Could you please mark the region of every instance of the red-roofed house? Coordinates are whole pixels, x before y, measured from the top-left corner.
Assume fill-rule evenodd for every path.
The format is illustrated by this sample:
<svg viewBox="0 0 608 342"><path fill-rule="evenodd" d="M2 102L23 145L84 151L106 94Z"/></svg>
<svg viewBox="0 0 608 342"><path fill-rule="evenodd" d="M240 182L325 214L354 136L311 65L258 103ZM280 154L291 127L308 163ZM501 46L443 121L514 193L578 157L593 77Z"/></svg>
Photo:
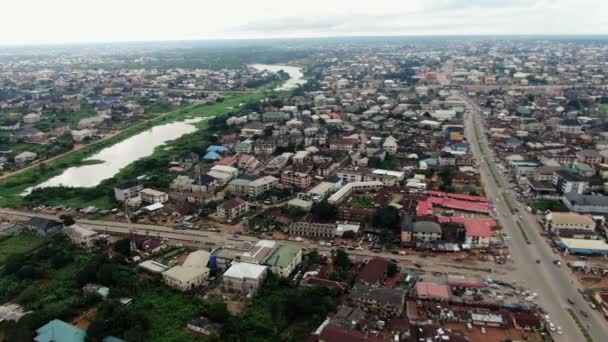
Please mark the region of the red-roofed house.
<svg viewBox="0 0 608 342"><path fill-rule="evenodd" d="M389 261L383 258L373 258L364 266L357 276L357 280L364 283L368 285L377 285L381 283L385 278L388 270Z"/></svg>
<svg viewBox="0 0 608 342"><path fill-rule="evenodd" d="M448 286L443 285L430 282L416 282L416 293L418 297L423 298L432 298L444 300L450 300L450 294Z"/></svg>
<svg viewBox="0 0 608 342"><path fill-rule="evenodd" d="M215 162L216 165L230 166L234 166L237 162L237 158L233 156L226 156Z"/></svg>
<svg viewBox="0 0 608 342"><path fill-rule="evenodd" d="M259 162L254 156L246 154L243 154L239 156L238 163L238 168L250 171L253 170L259 166Z"/></svg>
<svg viewBox="0 0 608 342"><path fill-rule="evenodd" d="M456 217L450 217L438 216L438 221L441 223L459 223L463 225L465 229L465 243L474 248L485 248L489 247L492 233L492 229L496 227L497 225L496 221L490 218L478 218Z"/></svg>

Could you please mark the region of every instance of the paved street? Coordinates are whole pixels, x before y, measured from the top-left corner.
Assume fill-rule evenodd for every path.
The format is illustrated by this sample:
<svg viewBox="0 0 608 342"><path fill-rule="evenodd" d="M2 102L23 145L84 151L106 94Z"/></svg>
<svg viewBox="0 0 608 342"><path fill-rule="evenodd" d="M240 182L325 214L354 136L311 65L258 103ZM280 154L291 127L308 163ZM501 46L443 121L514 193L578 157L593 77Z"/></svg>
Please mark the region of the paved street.
<svg viewBox="0 0 608 342"><path fill-rule="evenodd" d="M538 302L549 314L555 324L562 327L564 334L560 335L554 334L557 341L583 341L584 337L566 310L571 306L587 326L595 341L605 341L608 335L608 326L599 312L592 310L589 305L576 290L579 286L577 279L570 273L567 267L558 268L551 262L559 257L544 240L540 234L540 228L534 216L521 209L519 213L511 214L503 196L503 190L515 208L518 204L510 190L497 184L491 173L490 168L494 168L496 176L502 184L507 184L502 175L496 168L493 156L484 137L477 136L474 128L476 124L480 132L484 132L484 128L481 123L479 106L467 97L459 96L464 100L471 111L465 119L466 135L473 152L480 164L481 175L487 197L493 199L498 213L498 219L506 233L510 236L509 245L513 261L517 269L513 274L514 280L539 294ZM527 232L531 245L527 244L517 225L518 220ZM589 313L589 318L585 319L580 313L580 308ZM575 305L570 306L567 301L568 297L575 301ZM482 151L480 140L486 147ZM537 259L541 260L540 264L535 263ZM486 158L482 158L485 152Z"/></svg>

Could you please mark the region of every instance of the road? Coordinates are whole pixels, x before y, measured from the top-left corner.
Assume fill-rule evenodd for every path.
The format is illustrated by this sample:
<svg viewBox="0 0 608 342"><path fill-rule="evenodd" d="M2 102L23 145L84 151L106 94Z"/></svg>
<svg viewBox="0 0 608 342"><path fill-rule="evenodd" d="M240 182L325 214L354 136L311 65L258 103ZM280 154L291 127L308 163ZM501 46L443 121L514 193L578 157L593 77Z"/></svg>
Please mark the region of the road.
<svg viewBox="0 0 608 342"><path fill-rule="evenodd" d="M462 273L482 275L490 275L494 278L509 282L510 275L505 272L491 273L487 271L495 266L495 263L482 261L460 262L443 259L437 263L435 258L416 255L398 255L386 252L377 253L367 250L349 250L348 253L355 259L361 259L375 257L381 257L397 260L402 267L411 267L415 263L422 265L424 270L428 272L439 272ZM147 236L157 238L164 238L172 240L176 243L181 243L200 248L212 248L230 244L247 242L255 243L259 239L251 236L228 234L221 232L181 229L175 229L163 226L138 224L133 224L134 233L141 236ZM113 235L128 235L129 231L128 224L123 222L95 220L77 219L78 224L101 233ZM38 216L53 219L58 219L56 215L51 215L0 208L0 216L15 220L26 220L34 216ZM328 255L333 247L320 246L314 241L300 241L284 240L280 242L297 245L310 250L316 249Z"/></svg>
<svg viewBox="0 0 608 342"><path fill-rule="evenodd" d="M580 285L567 267L559 268L553 265L552 261L559 258L540 234L541 230L534 216L522 210L518 213L512 214L508 206L505 202L505 195L516 208L518 206L513 193L507 188L497 184L489 168L493 168L500 184L509 184L498 171L494 162L494 157L483 136L477 136L477 132L486 131L481 121L482 114L478 105L468 97L458 94L466 103L470 112L465 115L465 133L473 153L480 164L480 173L487 197L494 199L499 221L504 230L510 237L508 243L514 264L517 270L512 274L515 281L539 294L537 302L541 307L547 311L555 325L563 327L563 335L554 334L555 341L585 341L584 337L575 322L566 311L567 307L572 307L586 325L588 330L595 341L605 341L608 335L608 326L599 312L592 310L589 305L582 297L577 290ZM527 244L523 235L519 230L517 222L521 223L526 232L531 244ZM580 314L580 308L590 314L588 319L583 318ZM568 297L576 303L572 306L567 303ZM542 263L535 263L538 258ZM483 150L482 143L486 146Z"/></svg>

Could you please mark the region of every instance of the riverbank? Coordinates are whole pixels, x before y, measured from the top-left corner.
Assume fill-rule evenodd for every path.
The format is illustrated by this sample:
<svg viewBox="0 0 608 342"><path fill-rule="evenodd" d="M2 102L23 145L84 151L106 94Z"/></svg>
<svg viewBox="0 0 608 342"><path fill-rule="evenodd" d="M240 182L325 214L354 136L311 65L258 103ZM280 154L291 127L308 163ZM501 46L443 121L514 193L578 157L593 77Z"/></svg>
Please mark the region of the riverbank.
<svg viewBox="0 0 608 342"><path fill-rule="evenodd" d="M62 156L16 174L0 181L0 206L13 207L23 204L23 197L19 196L25 189L32 187L60 174L70 167L82 164L84 160L103 149L111 146L155 126L185 119L189 117L196 117L223 116L235 110L241 104L250 101L256 101L264 96L263 92L242 94L228 94L223 101L191 106L163 114L127 128L119 133L107 138L90 144L77 151L73 151ZM202 126L197 125L198 129Z"/></svg>

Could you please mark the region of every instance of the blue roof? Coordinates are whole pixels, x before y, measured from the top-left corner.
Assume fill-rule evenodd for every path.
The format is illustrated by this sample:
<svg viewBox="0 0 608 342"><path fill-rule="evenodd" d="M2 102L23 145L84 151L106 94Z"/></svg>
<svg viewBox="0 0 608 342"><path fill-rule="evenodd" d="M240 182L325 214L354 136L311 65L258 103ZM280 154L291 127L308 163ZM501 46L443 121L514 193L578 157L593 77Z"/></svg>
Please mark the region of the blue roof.
<svg viewBox="0 0 608 342"><path fill-rule="evenodd" d="M438 163L437 159L433 158L428 158L423 160L426 164L431 165L437 165Z"/></svg>
<svg viewBox="0 0 608 342"><path fill-rule="evenodd" d="M203 159L210 160L216 160L221 159L221 156L217 153L213 151L209 151L203 158Z"/></svg>
<svg viewBox="0 0 608 342"><path fill-rule="evenodd" d="M220 145L212 145L208 147L206 151L209 152L213 151L214 152L224 152L228 151L228 148L225 147Z"/></svg>
<svg viewBox="0 0 608 342"><path fill-rule="evenodd" d="M107 336L109 337L106 337L101 341L106 342L125 342L125 340L112 336Z"/></svg>
<svg viewBox="0 0 608 342"><path fill-rule="evenodd" d="M63 321L55 319L36 330L37 335L33 340L37 342L84 342L86 335L85 331Z"/></svg>

